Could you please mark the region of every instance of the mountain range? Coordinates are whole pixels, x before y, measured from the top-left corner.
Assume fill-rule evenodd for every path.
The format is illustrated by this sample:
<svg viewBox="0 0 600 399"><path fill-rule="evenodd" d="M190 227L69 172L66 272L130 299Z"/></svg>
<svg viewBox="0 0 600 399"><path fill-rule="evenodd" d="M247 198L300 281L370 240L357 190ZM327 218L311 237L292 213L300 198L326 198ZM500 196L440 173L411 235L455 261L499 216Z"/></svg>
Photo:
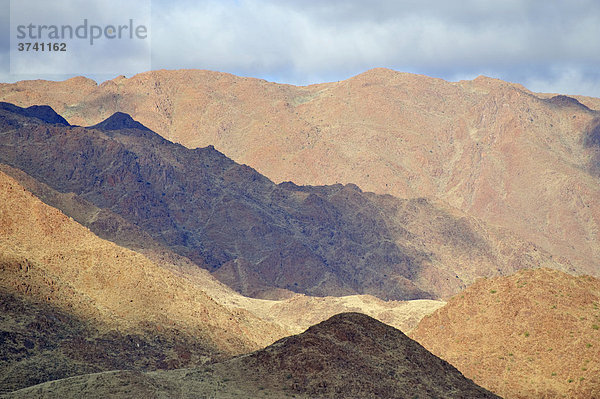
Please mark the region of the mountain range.
<svg viewBox="0 0 600 399"><path fill-rule="evenodd" d="M245 295L260 296L262 291L277 289L321 296L331 295L370 294L385 299L432 299L456 293L476 276L510 272L526 267L548 266L560 268L569 267L553 260L552 255L502 229L486 225L450 209L423 199L401 200L388 195L365 193L355 185L299 186L290 182L275 184L249 167L235 163L211 147L192 150L170 142L142 126L123 113L117 113L99 124L88 128L46 122L10 105L2 105L0 109L0 161L22 171L56 191L76 195L76 201L91 204L93 216L78 215L57 203L51 203L103 237L131 247L147 247L142 243L126 243L119 240L119 220L123 220L133 229L212 272L214 276ZM95 218L97 213L108 213L106 218Z"/></svg>
<svg viewBox="0 0 600 399"><path fill-rule="evenodd" d="M481 76L471 81L454 82L379 68L371 70L347 80L300 87L201 70L153 71L126 78L122 76L100 84L82 77L59 82L29 81L0 85L0 99L22 106L47 104L73 124L94 125L118 112L124 112L167 139L194 148L211 145L235 161L250 166L276 183L291 181L300 185L355 184L365 191L405 198L426 198L440 201L488 224L504 228L550 253L563 264L567 262L578 272L598 275L600 254L598 187L598 99L533 93L522 86Z"/></svg>
<svg viewBox="0 0 600 399"><path fill-rule="evenodd" d="M154 71L98 84L82 77L61 82L31 81L0 85L0 133L0 393L8 397L165 397L415 397L594 398L600 395L598 336L600 296L598 250L600 137L599 98L534 93L519 85L483 77L471 81L451 82L378 68L344 81L299 87L207 71Z"/></svg>

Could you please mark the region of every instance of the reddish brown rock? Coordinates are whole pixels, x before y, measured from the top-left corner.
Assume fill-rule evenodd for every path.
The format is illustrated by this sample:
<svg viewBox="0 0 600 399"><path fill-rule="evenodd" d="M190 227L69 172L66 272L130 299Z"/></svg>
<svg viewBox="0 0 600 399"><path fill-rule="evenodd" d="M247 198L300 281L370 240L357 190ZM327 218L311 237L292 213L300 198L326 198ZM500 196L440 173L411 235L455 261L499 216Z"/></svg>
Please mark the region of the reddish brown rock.
<svg viewBox="0 0 600 399"><path fill-rule="evenodd" d="M54 199L65 197L58 194L47 195L50 201L104 237L134 248L145 248L150 239L195 262L244 294L257 296L274 288L320 296L333 295L370 294L385 299L411 299L440 297L456 293L476 277L508 273L526 267L549 266L567 269L570 265L553 260L550 254L502 229L487 225L445 205L424 199L405 200L363 192L357 185L299 186L289 182L277 185L247 166L237 164L211 147L192 150L170 142L138 124L125 114L117 114L95 127L87 128L50 124L7 110L0 110L0 160L23 171L55 191L74 194L77 204Z"/></svg>
<svg viewBox="0 0 600 399"><path fill-rule="evenodd" d="M555 270L538 269L521 271L511 276L482 279L451 299L447 305L422 320L411 336L433 353L450 362L469 378L505 398L568 398L589 399L600 396L600 384L598 377L600 370L600 280L587 276L575 277Z"/></svg>
<svg viewBox="0 0 600 399"><path fill-rule="evenodd" d="M484 77L456 83L383 69L375 69L344 81L299 87L207 71L189 70L148 72L126 79L121 77L98 85L83 77L60 82L30 81L0 85L0 99L24 106L48 104L73 124L90 125L98 123L118 111L125 112L164 137L192 148L212 145L236 161L247 164L276 182L293 181L298 184L356 183L363 190L405 197L436 197L488 223L506 228L560 258L568 258L579 271L598 275L600 254L600 189L597 176L596 149L584 146L586 134L592 130L597 113L562 97L549 100L553 95L537 95L518 85ZM600 108L598 99L579 97L580 102L594 110Z"/></svg>

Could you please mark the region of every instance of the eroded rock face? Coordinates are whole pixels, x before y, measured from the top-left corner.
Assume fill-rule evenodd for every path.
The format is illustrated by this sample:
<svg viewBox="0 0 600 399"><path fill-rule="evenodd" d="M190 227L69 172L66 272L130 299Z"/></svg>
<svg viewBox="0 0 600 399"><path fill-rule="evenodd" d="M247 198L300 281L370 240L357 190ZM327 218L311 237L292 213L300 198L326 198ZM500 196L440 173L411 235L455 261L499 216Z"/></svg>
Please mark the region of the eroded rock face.
<svg viewBox="0 0 600 399"><path fill-rule="evenodd" d="M141 129L125 115L117 115L101 125L104 129L51 125L8 111L1 111L0 132L0 160L23 171L60 192L70 192L99 208L113 213L174 251L193 260L245 294L256 295L265 290L277 288L314 295L372 294L384 299L430 298L456 292L476 276L503 273L552 261L543 251L469 218L437 207L426 200L405 201L363 192L356 185L298 186L292 183L275 184L248 166L237 164L211 147L192 150L170 142L146 129ZM107 225L101 235L108 236L119 229ZM81 220L93 228L102 229L102 224ZM507 242L515 243L508 249L500 247ZM114 130L122 125L135 127Z"/></svg>

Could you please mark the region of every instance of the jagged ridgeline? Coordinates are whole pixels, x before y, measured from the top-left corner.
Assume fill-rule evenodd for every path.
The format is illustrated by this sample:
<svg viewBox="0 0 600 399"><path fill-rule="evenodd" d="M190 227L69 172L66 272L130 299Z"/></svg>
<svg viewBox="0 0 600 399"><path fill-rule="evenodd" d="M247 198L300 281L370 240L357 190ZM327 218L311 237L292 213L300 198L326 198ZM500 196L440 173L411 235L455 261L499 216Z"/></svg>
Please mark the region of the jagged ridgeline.
<svg viewBox="0 0 600 399"><path fill-rule="evenodd" d="M198 70L149 71L127 78L123 76L99 84L89 78L77 77L60 82L28 81L0 85L0 99L22 106L47 104L73 124L95 125L117 112L125 112L161 136L190 148L213 146L236 162L247 164L276 183L291 181L299 185L354 183L364 191L401 197L437 199L490 226L499 226L551 253L555 263L571 263L566 269L598 276L600 247L598 232L600 220L599 152L595 137L600 102L596 98L535 93L520 85L482 76L475 79L456 82L377 68L342 81L302 86L287 85L212 71ZM424 251L435 254L434 267L454 271L434 283L434 273L420 273L434 286L447 285L446 294L456 292L459 285L450 280L456 276L467 285L489 267L509 271L535 263L518 256L507 259L497 244L501 259L490 263L453 251L447 251L431 246ZM479 264L477 272L465 273L468 264ZM232 266L226 274L233 275L238 269ZM547 266L561 269L559 265L542 262ZM437 291L419 283L425 291ZM535 251L528 249L529 256L537 257Z"/></svg>
<svg viewBox="0 0 600 399"><path fill-rule="evenodd" d="M276 184L246 165L239 165L212 147L190 149L170 142L146 128L126 114L118 113L90 128L71 126L47 107L20 108L4 103L0 108L0 161L24 172L61 193L74 193L77 198L113 215L112 223L96 219L78 220L100 235L121 244L115 220L133 225L135 229L213 272L216 277L247 295L257 295L274 288L316 295L372 294L384 299L432 298L456 292L476 276L538 265L544 254L533 246L508 237L506 233L484 227L476 221L423 199L405 200L363 192L355 185L299 186L289 182ZM515 241L514 251L498 248L493 237ZM129 247L144 246L130 235L127 243Z"/></svg>

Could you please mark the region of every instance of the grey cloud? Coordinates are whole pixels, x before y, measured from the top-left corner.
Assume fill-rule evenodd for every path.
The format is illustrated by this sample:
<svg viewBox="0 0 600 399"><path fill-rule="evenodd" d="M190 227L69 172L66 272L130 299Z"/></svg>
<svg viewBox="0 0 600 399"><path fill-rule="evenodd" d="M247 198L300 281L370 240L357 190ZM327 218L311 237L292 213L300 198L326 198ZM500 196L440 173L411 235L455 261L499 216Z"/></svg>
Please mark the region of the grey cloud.
<svg viewBox="0 0 600 399"><path fill-rule="evenodd" d="M180 1L154 0L152 4L152 69L203 68L297 84L343 79L373 67L385 67L450 79L486 74L503 79L532 85L535 90L577 93L600 96L600 77L594 72L600 60L600 2L593 0L552 1L530 0L469 0L463 1L371 0L226 0Z"/></svg>
<svg viewBox="0 0 600 399"><path fill-rule="evenodd" d="M187 3L179 8L172 8L165 3L155 3L162 17L155 19L154 66L174 68L185 66L213 69L298 83L309 83L333 77L343 78L372 67L383 66L414 72L433 73L443 78L487 72L504 79L513 80L519 70L531 72L532 76L517 76L521 80L548 82L548 88L552 89L552 70L584 70L584 65L600 59L600 3L595 1L552 2L542 1L464 1L459 3L447 1L339 1L248 0L236 2L215 2Z"/></svg>
<svg viewBox="0 0 600 399"><path fill-rule="evenodd" d="M125 24L129 18L142 19L147 16L146 23L150 25L150 0L134 0L120 3L116 0L102 0L79 2L68 0L55 0L51 3L40 0L15 0L10 4L12 8L8 8L8 1L0 0L0 6L7 4L0 20L5 31L0 42L3 46L1 51L2 67L0 71L0 81L12 81L37 78L54 80L67 78L76 75L88 75L98 73L92 77L112 78L120 73L133 73L142 72L138 66L144 65L141 61L146 54L145 70L150 68L150 47L148 43L145 52L140 50L144 43L139 46L132 46L124 41L116 40L96 41L92 49L86 40L57 40L68 44L66 53L32 51L21 53L16 52L16 40L13 44L13 71L10 70L10 38L16 39L16 31L10 32L9 14L13 23L41 25L70 25L74 28L82 24L86 18L89 25ZM86 48L85 56L78 56L77 49ZM47 42L47 40L24 39L23 42Z"/></svg>

